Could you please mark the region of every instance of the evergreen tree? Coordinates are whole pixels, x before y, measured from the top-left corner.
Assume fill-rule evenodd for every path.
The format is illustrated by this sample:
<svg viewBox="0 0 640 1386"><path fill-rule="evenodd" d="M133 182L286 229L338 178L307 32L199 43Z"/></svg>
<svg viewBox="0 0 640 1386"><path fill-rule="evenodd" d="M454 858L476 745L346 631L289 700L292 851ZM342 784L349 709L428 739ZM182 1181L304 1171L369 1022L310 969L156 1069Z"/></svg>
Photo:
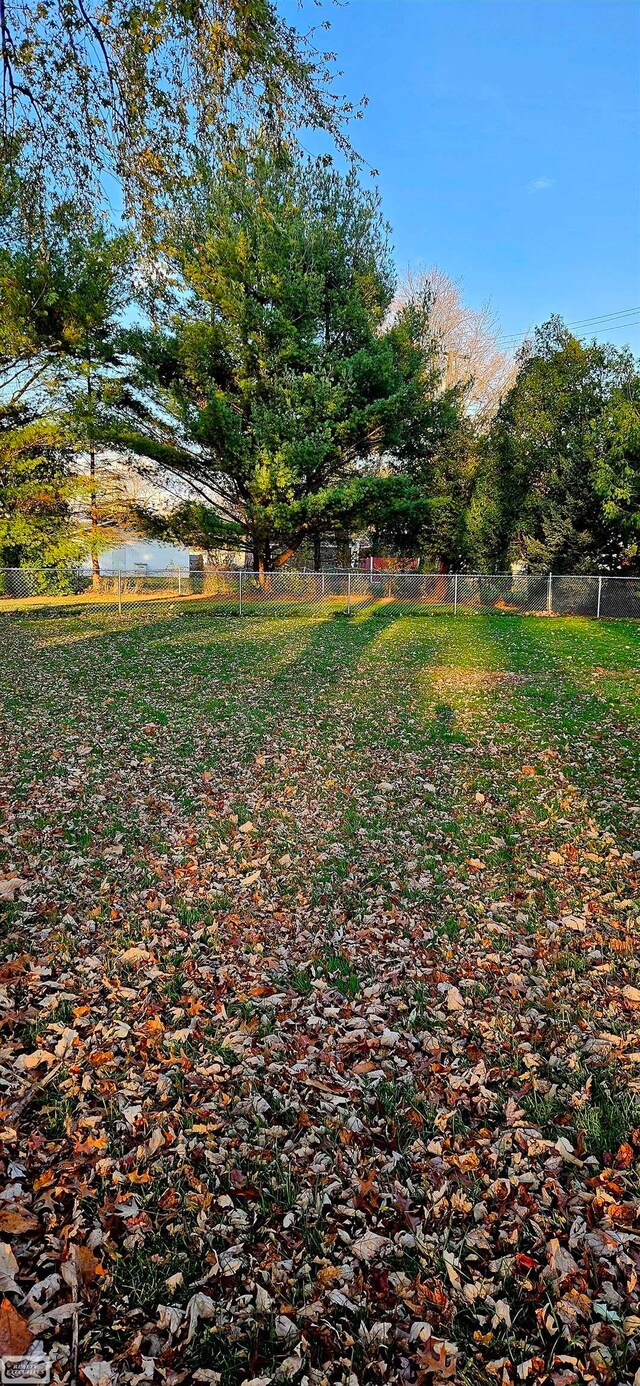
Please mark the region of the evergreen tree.
<svg viewBox="0 0 640 1386"><path fill-rule="evenodd" d="M484 445L484 455L468 519L469 544L479 566L491 569L519 561L534 571L580 572L613 570L637 551L639 478L638 465L638 425L639 377L631 355L610 345L584 344L571 335L559 318L553 318L537 331L520 355L517 377L497 414Z"/></svg>
<svg viewBox="0 0 640 1386"><path fill-rule="evenodd" d="M23 405L19 407L0 407L0 567L34 566L64 568L82 556L84 546L71 521L73 509L82 491L81 482L72 469L73 439L59 419L38 416Z"/></svg>
<svg viewBox="0 0 640 1386"><path fill-rule="evenodd" d="M26 217L24 204L16 199L6 218L13 230L0 254L0 386L2 394L3 503L6 533L13 532L12 507L15 511L15 533L23 533L27 515L47 520L40 539L31 544L7 539L8 548L32 562L35 554L66 549L76 557L82 548L81 511L88 511L94 574L99 575L101 501L97 459L98 422L104 394L115 389L117 358L115 338L119 313L126 295L127 237L109 234L73 205L61 205L47 213L36 200ZM82 456L87 458L88 480L82 476ZM34 492L32 505L29 501L30 485Z"/></svg>
<svg viewBox="0 0 640 1386"><path fill-rule="evenodd" d="M108 234L102 226L85 221L65 228L66 233L57 244L56 253L62 262L66 276L64 288L67 315L64 356L59 381L64 383L68 411L77 446L88 459L89 484L88 503L90 526L90 549L94 582L100 577L99 554L105 529L109 530L126 509L122 489L111 468L100 464L101 417L117 388L117 369L120 364L117 342L120 318L128 293L129 240L125 235Z"/></svg>
<svg viewBox="0 0 640 1386"><path fill-rule="evenodd" d="M243 176L212 175L177 235L169 275L177 285L162 328L130 335L130 347L138 359L138 384L120 418L119 441L191 486L209 512L207 516L186 507L171 519L183 528L189 517L210 534L211 546L240 539L250 548L257 571L281 564L309 537L318 537L328 525L339 526L354 514L355 492L361 487L356 508L364 523L365 479L373 469L389 473L378 478L376 506L385 487L398 490L393 470L416 458L426 472L439 405L434 402L434 372L420 345L426 303L409 303L391 325L387 320L395 276L377 195L361 191L353 174L341 177L327 159L301 164L288 155L275 159L257 143L246 157ZM139 388L147 389L147 415L141 421ZM424 513L424 492L413 486L413 495ZM332 497L324 508L319 498L328 491Z"/></svg>

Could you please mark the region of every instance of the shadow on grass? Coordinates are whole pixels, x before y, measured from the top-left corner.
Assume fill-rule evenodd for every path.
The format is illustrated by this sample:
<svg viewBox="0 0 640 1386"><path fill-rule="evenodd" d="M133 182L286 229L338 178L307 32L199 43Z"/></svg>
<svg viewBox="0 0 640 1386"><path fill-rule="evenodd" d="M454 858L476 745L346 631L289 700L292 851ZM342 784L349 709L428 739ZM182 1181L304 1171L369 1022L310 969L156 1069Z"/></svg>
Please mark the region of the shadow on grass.
<svg viewBox="0 0 640 1386"><path fill-rule="evenodd" d="M590 810L602 826L614 826L622 842L636 847L640 832L640 817L630 815L629 810L637 801L640 772L640 739L637 725L640 706L625 686L624 696L611 682L606 684L591 677L599 660L614 660L622 677L639 658L629 630L620 630L620 623L596 626L594 622L570 618L564 623L532 619L518 623L491 622L490 636L496 647L503 652L503 663L523 679L511 690L507 705L516 735L519 726L526 732L535 727L544 728L545 735L556 749L574 787L588 794ZM504 721L504 706L499 715Z"/></svg>

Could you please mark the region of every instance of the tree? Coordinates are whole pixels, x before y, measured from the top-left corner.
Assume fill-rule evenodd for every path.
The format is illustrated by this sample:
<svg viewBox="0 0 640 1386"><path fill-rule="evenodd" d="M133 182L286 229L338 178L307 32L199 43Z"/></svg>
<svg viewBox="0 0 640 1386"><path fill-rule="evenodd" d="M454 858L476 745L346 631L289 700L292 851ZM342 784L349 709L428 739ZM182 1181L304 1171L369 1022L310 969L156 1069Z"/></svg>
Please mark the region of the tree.
<svg viewBox="0 0 640 1386"><path fill-rule="evenodd" d="M335 485L308 495L289 508L298 530L319 539L326 534L347 535L368 530L374 546L390 546L406 553L421 545L431 525L431 503L418 486L405 476L387 474L354 476ZM243 526L230 522L225 524L210 507L191 501L180 503L168 516L157 516L140 507L140 518L151 537L194 545L210 553L226 545L233 549L242 546L244 538ZM317 557L314 566L319 570L321 561Z"/></svg>
<svg viewBox="0 0 640 1386"><path fill-rule="evenodd" d="M601 420L593 423L588 445L594 491L601 505L603 520L611 532L609 555L611 567L640 572L640 371L623 386L613 391Z"/></svg>
<svg viewBox="0 0 640 1386"><path fill-rule="evenodd" d="M515 375L515 365L511 357L500 349L496 317L488 303L477 309L471 308L463 301L460 284L435 265L426 271L408 271L396 300L400 304L424 296L428 297L430 304L427 347L431 352L435 349L440 364L443 391L460 388L464 391L465 408L478 426L484 427L496 411Z"/></svg>
<svg viewBox="0 0 640 1386"><path fill-rule="evenodd" d="M513 562L523 563L535 571L612 571L637 552L639 479L638 426L640 379L631 355L610 345L582 344L556 316L542 326L520 352L517 377L496 416L484 446L484 456L469 516L469 542L479 564L491 568Z"/></svg>
<svg viewBox="0 0 640 1386"><path fill-rule="evenodd" d="M61 499L60 521L78 527L85 500L90 521L90 547L95 578L99 577L100 528L106 497L101 500L97 461L97 426L104 395L116 387L117 353L115 335L120 312L127 296L128 238L110 234L74 204L62 204L46 212L35 202L28 217L18 202L12 212L12 238L0 253L0 285L3 291L0 318L0 383L4 405L5 497L13 496L20 511L24 511L29 478L40 492L44 470L50 482L46 512L52 518L52 477L56 477L55 493ZM12 458L21 475L15 487L9 484L8 475ZM88 487L77 474L83 454L88 462ZM110 508L122 508L109 479ZM75 497L72 512L67 506L67 491ZM78 549L79 529L71 547ZM41 456L36 442L39 437L44 451ZM64 472L71 473L63 485Z"/></svg>
<svg viewBox="0 0 640 1386"><path fill-rule="evenodd" d="M0 567L38 566L66 566L82 555L83 546L71 522L73 508L81 491L81 483L72 470L73 440L58 419L38 417L23 405L19 408L0 407Z"/></svg>
<svg viewBox="0 0 640 1386"><path fill-rule="evenodd" d="M49 215L45 212L42 199L34 195L28 202L21 197L20 184L18 177L5 176L0 185L0 219L6 233L0 249L0 387L4 403L17 403L41 384L45 385L53 365L64 352L68 328L67 277L64 261L56 252L61 230L61 210Z"/></svg>
<svg viewBox="0 0 640 1386"><path fill-rule="evenodd" d="M354 108L335 94L332 85L332 55L316 49L313 31L304 35L286 22L274 0L167 0L143 6L133 0L23 0L0 0L0 48L2 60L2 152L4 163L19 166L65 197L83 195L92 207L104 174L116 176L122 186L126 211L136 217L151 215L204 155L228 159L243 127L259 119L273 135L303 125L325 128L344 149L348 146L341 127Z"/></svg>
<svg viewBox="0 0 640 1386"><path fill-rule="evenodd" d="M464 566L468 559L466 519L478 465L478 444L507 382L510 368L507 358L498 348L495 336L495 323L488 306L473 311L463 303L458 285L437 267L428 272L408 272L395 300L391 313L403 312L407 304L418 301L423 305L419 337L429 373L431 393L431 428L428 448L403 462L402 469L431 501L430 524L423 532L419 546L423 562L444 572Z"/></svg>
<svg viewBox="0 0 640 1386"><path fill-rule="evenodd" d="M84 222L66 228L66 234L56 246L56 254L62 260L66 277L67 323L63 363L67 370L65 381L69 412L78 445L89 455L89 515L91 530L90 549L94 582L100 578L99 554L102 527L111 528L126 512L127 505L120 478L112 469L104 469L100 477L97 462L100 414L117 384L113 370L119 363L116 336L127 293L127 271L130 254L129 239L124 235L109 235L101 225Z"/></svg>
<svg viewBox="0 0 640 1386"><path fill-rule="evenodd" d="M138 360L138 386L147 388L147 413L141 420L138 388L112 437L185 483L209 511L206 524L212 547L240 536L252 551L254 568L263 570L279 564L326 525L326 516L310 499L331 489L333 524L340 500L336 488L390 457L396 462L428 454L433 389L420 339L424 304L407 304L391 325L385 325L395 281L377 195L361 191L352 172L343 178L326 159L301 163L290 155L274 158L258 142L246 156L242 176L214 174L200 190L176 238L173 267L180 284L163 330L131 334L130 345ZM353 489L345 494L345 513L353 511ZM182 524L196 512L184 510L173 521Z"/></svg>

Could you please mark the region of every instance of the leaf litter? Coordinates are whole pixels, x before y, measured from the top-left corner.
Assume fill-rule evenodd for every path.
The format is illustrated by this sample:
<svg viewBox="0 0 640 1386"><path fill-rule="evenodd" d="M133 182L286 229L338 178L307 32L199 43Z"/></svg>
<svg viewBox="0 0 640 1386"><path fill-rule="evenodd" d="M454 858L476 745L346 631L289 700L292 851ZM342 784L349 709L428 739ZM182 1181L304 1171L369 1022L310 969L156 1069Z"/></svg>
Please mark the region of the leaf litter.
<svg viewBox="0 0 640 1386"><path fill-rule="evenodd" d="M417 620L220 622L179 621L114 630L87 620L12 624L4 644L1 1013L0 1352L17 1354L43 1347L57 1381L246 1383L551 1383L640 1381L638 1166L640 1155L640 972L637 947L640 856L633 838L638 761L637 708L629 673L637 659L637 628L576 622L553 622Z"/></svg>

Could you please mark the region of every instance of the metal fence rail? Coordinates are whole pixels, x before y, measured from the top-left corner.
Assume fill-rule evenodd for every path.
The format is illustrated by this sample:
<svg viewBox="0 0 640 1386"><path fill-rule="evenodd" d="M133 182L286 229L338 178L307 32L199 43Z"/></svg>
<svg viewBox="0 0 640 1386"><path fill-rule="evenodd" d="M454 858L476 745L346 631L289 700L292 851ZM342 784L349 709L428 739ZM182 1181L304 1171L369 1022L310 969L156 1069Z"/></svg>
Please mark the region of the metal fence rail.
<svg viewBox="0 0 640 1386"><path fill-rule="evenodd" d="M502 613L640 619L640 577L527 574L435 574L347 571L313 572L289 569L263 574L235 569L174 570L141 574L118 572L95 576L70 571L0 568L0 612L63 615L97 613L159 617L189 610L215 615L296 614L310 616L352 615L364 611L393 609L406 614L446 613L456 615L493 611Z"/></svg>

